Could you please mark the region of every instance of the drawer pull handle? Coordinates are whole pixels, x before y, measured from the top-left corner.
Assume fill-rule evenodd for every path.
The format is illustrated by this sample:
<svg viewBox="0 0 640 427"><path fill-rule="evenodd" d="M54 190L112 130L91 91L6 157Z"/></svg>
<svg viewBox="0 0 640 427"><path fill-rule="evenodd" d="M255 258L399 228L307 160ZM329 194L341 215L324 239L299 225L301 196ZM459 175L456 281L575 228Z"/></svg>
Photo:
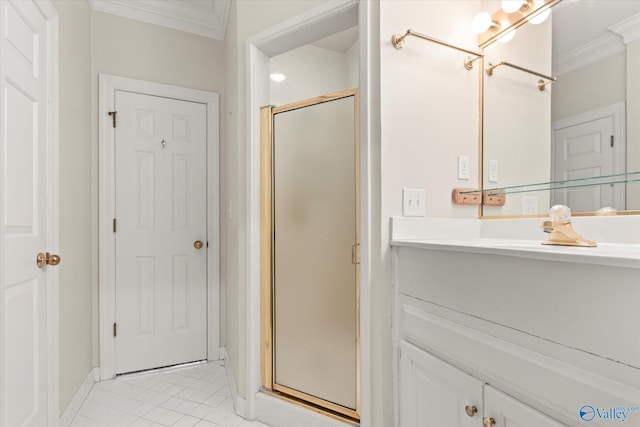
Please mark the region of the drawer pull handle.
<svg viewBox="0 0 640 427"><path fill-rule="evenodd" d="M470 417L474 417L478 410L476 406L468 405L466 407L465 405L465 410L466 414Z"/></svg>
<svg viewBox="0 0 640 427"><path fill-rule="evenodd" d="M483 419L483 425L486 427L491 427L495 425L496 423L495 418L485 417Z"/></svg>

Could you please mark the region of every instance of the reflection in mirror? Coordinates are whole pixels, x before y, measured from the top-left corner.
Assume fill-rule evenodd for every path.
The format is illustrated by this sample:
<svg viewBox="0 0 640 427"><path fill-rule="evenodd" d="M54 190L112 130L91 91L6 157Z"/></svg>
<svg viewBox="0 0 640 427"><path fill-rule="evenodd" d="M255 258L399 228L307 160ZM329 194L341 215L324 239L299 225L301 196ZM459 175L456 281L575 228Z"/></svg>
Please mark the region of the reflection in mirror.
<svg viewBox="0 0 640 427"><path fill-rule="evenodd" d="M640 118L640 83L632 78L640 74L640 1L592 0L570 1L565 0L553 7L552 19L540 25L526 24L518 28L516 35L510 43L493 43L485 48L485 65L505 60L558 78L557 82L540 91L536 90L534 77L516 70L496 69L492 76L484 75L483 96L483 185L485 189L640 171L640 121L632 118ZM617 184L508 194L505 207L483 207L483 216L546 214L550 206L560 203L569 205L573 212L593 212L605 207L612 207L618 210L640 210L640 184L623 184Z"/></svg>

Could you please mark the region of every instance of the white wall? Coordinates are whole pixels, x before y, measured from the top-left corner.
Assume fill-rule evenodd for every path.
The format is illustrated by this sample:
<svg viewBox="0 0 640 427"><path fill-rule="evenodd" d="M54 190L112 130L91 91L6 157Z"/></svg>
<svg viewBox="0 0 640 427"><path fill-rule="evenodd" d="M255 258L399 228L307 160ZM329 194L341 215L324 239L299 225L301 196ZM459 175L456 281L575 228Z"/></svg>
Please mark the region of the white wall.
<svg viewBox="0 0 640 427"><path fill-rule="evenodd" d="M544 91L540 91L536 85L539 77L505 66L501 66L493 70L493 75L484 75L483 151L484 155L484 178L483 189L544 182L550 179L550 129L552 92L555 96L556 85L548 85ZM490 63L495 64L504 61L550 76L551 72L551 18L538 25L526 24L518 28L513 39L505 43L496 42L485 48L485 66ZM483 215L524 215L522 200L522 196L535 198L535 203L538 207L537 213L546 213L549 208L549 191L532 193L506 195L506 204L502 207L483 207ZM498 160L498 182L488 182L489 160Z"/></svg>
<svg viewBox="0 0 640 427"><path fill-rule="evenodd" d="M271 58L269 62L270 72L280 72L286 76L286 80L279 82L270 81L270 100L271 104L278 106L358 86L349 86L351 73L349 67L349 56L345 53L341 53L311 45L306 45Z"/></svg>
<svg viewBox="0 0 640 427"><path fill-rule="evenodd" d="M371 192L380 192L381 210L380 229L375 231L372 241L379 243L372 248L372 342L373 386L372 421L375 426L392 426L392 398L391 279L389 238L390 216L402 215L402 188L425 188L426 198L426 216L434 217L477 218L478 208L454 206L451 201L451 192L454 187L478 187L479 71L477 64L471 72L463 68L463 61L467 54L415 38L407 38L403 50L396 50L391 43L391 36L411 29L429 36L472 50L477 50L477 39L470 29L471 20L480 10L480 1L396 1L380 1L380 129L381 135L380 164L371 164L372 177ZM458 154L469 155L471 167L471 180L457 180L457 158ZM377 182L379 172L381 182Z"/></svg>
<svg viewBox="0 0 640 427"><path fill-rule="evenodd" d="M60 115L59 119L60 251L62 261L59 267L59 408L62 413L94 365L92 350L92 293L96 286L93 269L92 190L91 97L91 42L90 11L87 1L55 0L54 4L59 14L59 98Z"/></svg>
<svg viewBox="0 0 640 427"><path fill-rule="evenodd" d="M401 51L391 45L391 34L403 33L410 28L429 36L477 51L477 39L470 29L470 24L479 2L465 1L383 1L381 5L381 65L383 188L383 218L402 214L402 187L426 189L426 215L430 217L478 217L476 207L462 207L451 204L451 192L454 187L478 187L478 159L479 69L477 65L469 72L462 65L467 54L415 38L407 38ZM460 154L470 156L471 171L469 180L457 180L457 158Z"/></svg>

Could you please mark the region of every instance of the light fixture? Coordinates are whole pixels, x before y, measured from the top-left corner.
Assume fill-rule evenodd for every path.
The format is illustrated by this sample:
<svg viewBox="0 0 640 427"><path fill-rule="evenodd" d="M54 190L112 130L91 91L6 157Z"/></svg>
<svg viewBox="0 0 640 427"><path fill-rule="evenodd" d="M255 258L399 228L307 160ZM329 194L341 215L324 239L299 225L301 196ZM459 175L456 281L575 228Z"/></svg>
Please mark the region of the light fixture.
<svg viewBox="0 0 640 427"><path fill-rule="evenodd" d="M545 10L533 17L529 19L528 19L530 23L535 24L540 24L546 20L550 14L551 11L550 8L546 8ZM540 0L535 0L534 5L536 9L541 7L544 5L544 1Z"/></svg>
<svg viewBox="0 0 640 427"><path fill-rule="evenodd" d="M484 12L477 15L473 18L471 26L474 33L479 34L483 33L488 30L492 28L497 27L498 24L494 21L489 13Z"/></svg>
<svg viewBox="0 0 640 427"><path fill-rule="evenodd" d="M519 10L523 5L524 4L526 4L526 1L520 0L502 0L502 6L501 4L502 10L506 13L513 13Z"/></svg>
<svg viewBox="0 0 640 427"><path fill-rule="evenodd" d="M285 80L286 78L286 76L284 74L280 73L271 73L270 76L271 80L272 80L275 82L281 82Z"/></svg>
<svg viewBox="0 0 640 427"><path fill-rule="evenodd" d="M516 31L513 27L498 38L498 42L503 43L504 43L508 42L514 38ZM501 28L504 29L509 27L510 25L508 21L501 21Z"/></svg>

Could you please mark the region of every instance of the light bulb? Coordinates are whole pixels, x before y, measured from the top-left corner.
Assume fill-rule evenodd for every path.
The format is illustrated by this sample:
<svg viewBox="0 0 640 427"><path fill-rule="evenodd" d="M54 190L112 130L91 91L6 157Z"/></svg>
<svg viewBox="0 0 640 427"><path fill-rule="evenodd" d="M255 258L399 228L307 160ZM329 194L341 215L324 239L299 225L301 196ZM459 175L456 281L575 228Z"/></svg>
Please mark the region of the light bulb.
<svg viewBox="0 0 640 427"><path fill-rule="evenodd" d="M539 24L543 22L547 19L551 11L549 7L542 12L538 14L534 17L528 20L533 24ZM536 9L544 5L544 1L540 0L536 0L534 4L534 6Z"/></svg>
<svg viewBox="0 0 640 427"><path fill-rule="evenodd" d="M477 34L482 33L486 31L491 27L492 21L491 17L488 13L484 12L475 16L472 21L472 31Z"/></svg>
<svg viewBox="0 0 640 427"><path fill-rule="evenodd" d="M270 78L275 82L281 82L285 80L286 78L286 76L284 74L280 73L272 73L271 75L270 73Z"/></svg>
<svg viewBox="0 0 640 427"><path fill-rule="evenodd" d="M504 43L508 42L514 38L516 31L512 28L506 32L501 36L498 39L499 42ZM501 27L506 29L509 25L510 24L506 21L501 21Z"/></svg>
<svg viewBox="0 0 640 427"><path fill-rule="evenodd" d="M502 0L502 10L506 13L513 13L519 10L522 6L524 2L521 0Z"/></svg>

